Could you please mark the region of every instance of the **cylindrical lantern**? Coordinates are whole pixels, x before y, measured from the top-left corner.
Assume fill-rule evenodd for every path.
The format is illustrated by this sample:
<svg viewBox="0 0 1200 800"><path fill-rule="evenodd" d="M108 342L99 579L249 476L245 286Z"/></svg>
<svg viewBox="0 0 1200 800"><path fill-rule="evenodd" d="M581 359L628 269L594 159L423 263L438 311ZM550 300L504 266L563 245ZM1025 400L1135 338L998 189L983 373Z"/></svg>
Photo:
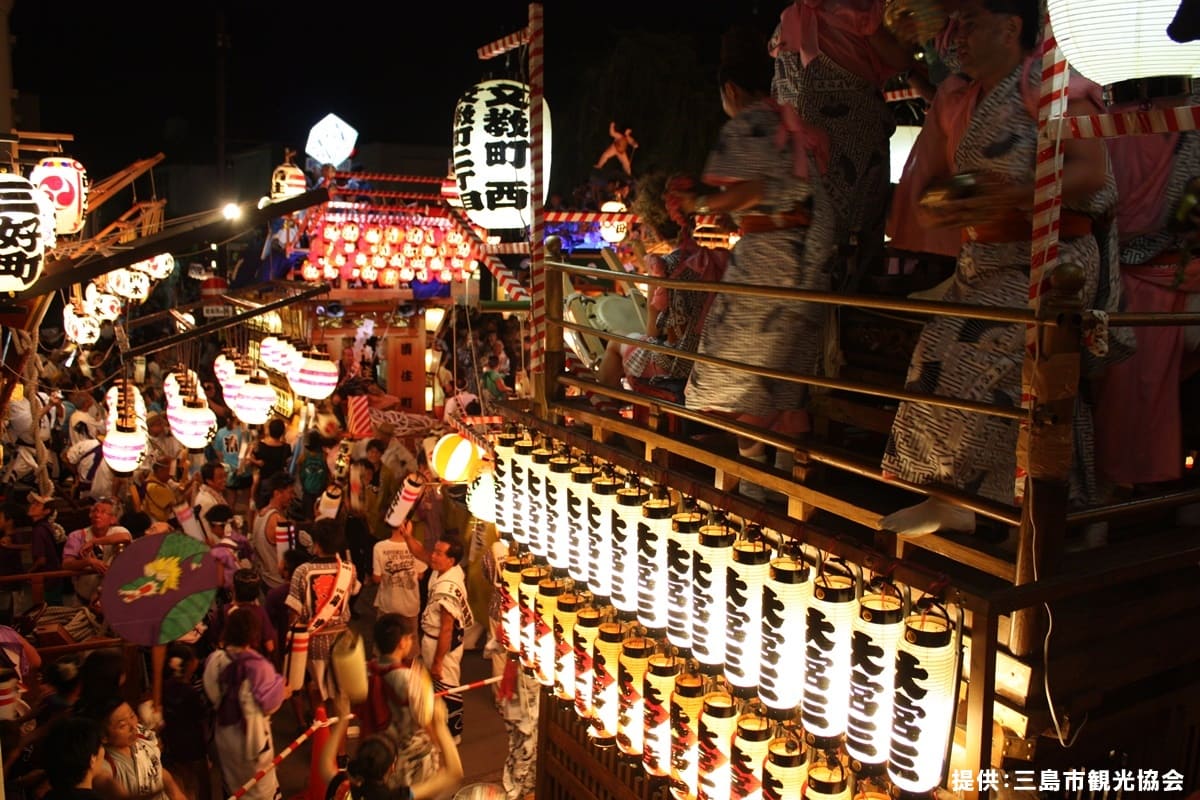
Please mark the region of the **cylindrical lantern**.
<svg viewBox="0 0 1200 800"><path fill-rule="evenodd" d="M623 643L618 669L618 698L617 747L626 755L640 759L643 753L645 724L643 699L644 685L649 660L656 647L656 642L650 638L635 636L626 639Z"/></svg>
<svg viewBox="0 0 1200 800"><path fill-rule="evenodd" d="M862 771L862 766L881 767L887 761L891 730L895 668L898 643L904 628L902 598L894 592L871 591L864 594L853 622L850 695L846 741L846 748L856 772Z"/></svg>
<svg viewBox="0 0 1200 800"><path fill-rule="evenodd" d="M618 490L616 512L613 518L611 543L612 579L611 602L623 619L632 620L636 618L638 607L638 555L637 551L639 523L642 505L650 496L638 483L634 482Z"/></svg>
<svg viewBox="0 0 1200 800"><path fill-rule="evenodd" d="M693 560L692 585L692 651L703 672L714 675L722 673L725 663L726 641L726 606L727 572L732 555L732 547L736 538L736 530L721 522L701 526L697 539Z"/></svg>
<svg viewBox="0 0 1200 800"><path fill-rule="evenodd" d="M527 493L530 499L530 503L527 513L527 518L530 524L527 529L530 537L529 546L538 559L548 560L549 525L548 521L547 486L550 480L549 462L554 452L544 445L534 448L530 455L531 460L527 472Z"/></svg>
<svg viewBox="0 0 1200 800"><path fill-rule="evenodd" d="M612 591L612 550L611 546L612 524L617 508L617 493L622 487L621 480L609 474L592 479L588 510L588 563L589 569L588 586L597 598L610 598Z"/></svg>
<svg viewBox="0 0 1200 800"><path fill-rule="evenodd" d="M537 638L538 621L537 606L537 595L540 582L550 577L550 572L547 567L535 565L525 568L522 572L518 598L522 624L520 656L522 664L525 668L536 671L538 657Z"/></svg>
<svg viewBox="0 0 1200 800"><path fill-rule="evenodd" d="M291 387L295 394L306 399L321 400L328 398L333 392L338 382L338 368L330 359L327 353L315 350L311 350L304 354L299 363L288 376Z"/></svg>
<svg viewBox="0 0 1200 800"><path fill-rule="evenodd" d="M45 247L40 210L34 194L37 190L31 182L18 175L6 173L0 175L0 273L0 292L20 292L32 286L41 275L44 259Z"/></svg>
<svg viewBox="0 0 1200 800"><path fill-rule="evenodd" d="M803 796L804 800L852 800L852 785L851 774L836 755L829 759L821 757L809 765L805 790Z"/></svg>
<svg viewBox="0 0 1200 800"><path fill-rule="evenodd" d="M523 570L532 565L532 557L528 553L519 556L513 555L505 557L502 562L502 580L498 587L502 632L506 649L513 655L519 655L521 648L521 615L519 596Z"/></svg>
<svg viewBox="0 0 1200 800"><path fill-rule="evenodd" d="M539 582L536 600L537 619L535 623L535 645L537 649L537 655L535 667L535 677L543 686L553 687L556 681L555 672L557 660L557 652L555 636L555 615L559 597L565 592L565 581L553 578L546 578Z"/></svg>
<svg viewBox="0 0 1200 800"><path fill-rule="evenodd" d="M771 548L763 539L740 539L734 545L727 573L726 615L727 621L725 664L725 679L735 696L745 698L754 696L757 691L760 678L760 667L763 597L763 590L770 571Z"/></svg>
<svg viewBox="0 0 1200 800"><path fill-rule="evenodd" d="M731 800L759 800L763 797L762 786L763 767L772 738L774 724L764 716L754 713L748 713L741 716L738 720L732 747L731 768Z"/></svg>
<svg viewBox="0 0 1200 800"><path fill-rule="evenodd" d="M594 703L594 649L602 619L600 610L591 606L586 606L579 609L573 634L575 661L575 690L574 707L577 715L590 722L594 722L596 714Z"/></svg>
<svg viewBox="0 0 1200 800"><path fill-rule="evenodd" d="M698 800L726 800L730 797L732 772L731 765L733 739L737 726L738 709L736 700L729 692L715 691L705 695L699 726Z"/></svg>
<svg viewBox="0 0 1200 800"><path fill-rule="evenodd" d="M649 498L642 504L641 513L642 517L638 524L637 561L637 619L652 635L665 635L667 624L668 588L667 563L667 547L674 505L664 490L662 495Z"/></svg>
<svg viewBox="0 0 1200 800"><path fill-rule="evenodd" d="M703 515L696 511L685 511L673 515L667 542L667 590L668 598L667 619L668 623L667 634L668 641L682 652L691 652L693 640L692 633L693 618L692 599L692 564L699 532L704 520Z"/></svg>
<svg viewBox="0 0 1200 800"><path fill-rule="evenodd" d="M675 689L671 701L671 757L670 792L678 800L689 800L697 796L699 760L699 729L700 717L704 704L704 677L696 673L682 673L676 679Z"/></svg>
<svg viewBox="0 0 1200 800"><path fill-rule="evenodd" d="M763 800L802 800L802 794L807 774L807 753L802 739L797 736L784 736L772 740L769 745L766 759L763 766Z"/></svg>
<svg viewBox="0 0 1200 800"><path fill-rule="evenodd" d="M54 203L56 232L61 235L77 234L84 226L88 209L88 195L90 184L85 168L75 159L57 156L44 158L30 172L30 182L44 193Z"/></svg>
<svg viewBox="0 0 1200 800"><path fill-rule="evenodd" d="M238 393L237 412L239 418L248 425L263 425L268 421L277 398L274 389L263 375L251 375L241 387Z"/></svg>
<svg viewBox="0 0 1200 800"><path fill-rule="evenodd" d="M513 540L519 544L528 547L531 540L531 509L533 501L530 495L528 479L529 469L532 464L531 454L534 448L534 443L526 437L515 442L510 461L510 481L512 505L511 510L511 526Z"/></svg>
<svg viewBox="0 0 1200 800"><path fill-rule="evenodd" d="M946 766L947 745L955 715L957 659L953 626L948 617L929 613L911 615L906 619L904 633L898 644L888 775L896 786L903 790L916 793L928 793L941 784Z"/></svg>
<svg viewBox="0 0 1200 800"><path fill-rule="evenodd" d="M810 737L829 739L842 736L846 729L849 701L851 647L853 620L857 608L855 583L852 577L825 571L816 576L808 612L806 636L805 686L802 704L803 726Z"/></svg>
<svg viewBox="0 0 1200 800"><path fill-rule="evenodd" d="M601 624L594 648L593 659L594 678L593 701L596 712L596 721L594 743L602 748L615 744L619 716L618 667L624 641L629 636L629 625L619 621L609 621Z"/></svg>
<svg viewBox="0 0 1200 800"><path fill-rule="evenodd" d="M482 455L478 447L467 439L456 433L450 433L441 437L434 446L430 465L442 480L452 483L470 482L479 468Z"/></svg>
<svg viewBox="0 0 1200 800"><path fill-rule="evenodd" d="M804 690L806 620L808 605L812 595L813 570L803 558L786 553L772 560L763 591L762 624L759 694L770 717L777 719L786 719L792 716L800 705Z"/></svg>
<svg viewBox="0 0 1200 800"><path fill-rule="evenodd" d="M572 468L570 483L568 490L568 521L569 525L568 552L568 571L571 578L581 585L587 585L589 577L588 552L589 523L587 518L591 484L597 475L595 467L588 463L580 463Z"/></svg>
<svg viewBox="0 0 1200 800"><path fill-rule="evenodd" d="M569 592L559 596L554 615L555 662L553 691L556 698L573 704L575 696L575 670L574 631L579 612L588 599L584 594Z"/></svg>
<svg viewBox="0 0 1200 800"><path fill-rule="evenodd" d="M547 557L556 574L569 575L571 526L569 490L571 471L578 462L566 454L558 454L550 458L546 487L547 517Z"/></svg>
<svg viewBox="0 0 1200 800"><path fill-rule="evenodd" d="M512 540L512 506L514 502L511 474L511 461L517 437L515 433L504 432L497 435L494 447L495 464L494 475L496 488L494 517L498 533L502 538Z"/></svg>
<svg viewBox="0 0 1200 800"><path fill-rule="evenodd" d="M104 440L102 447L102 455L111 470L118 475L130 475L137 469L146 447L146 431L137 424L124 424L118 421L111 427Z"/></svg>
<svg viewBox="0 0 1200 800"><path fill-rule="evenodd" d="M670 708L671 698L683 661L672 654L656 654L649 657L643 688L643 766L647 773L654 777L669 777L671 764L671 737Z"/></svg>
<svg viewBox="0 0 1200 800"><path fill-rule="evenodd" d="M467 507L472 517L480 521L494 523L496 522L495 514L497 489L494 470L486 468L481 469L468 488Z"/></svg>
<svg viewBox="0 0 1200 800"><path fill-rule="evenodd" d="M191 452L202 452L215 435L217 427L216 417L205 401L195 398L187 398L182 401L182 406L169 419L172 436Z"/></svg>

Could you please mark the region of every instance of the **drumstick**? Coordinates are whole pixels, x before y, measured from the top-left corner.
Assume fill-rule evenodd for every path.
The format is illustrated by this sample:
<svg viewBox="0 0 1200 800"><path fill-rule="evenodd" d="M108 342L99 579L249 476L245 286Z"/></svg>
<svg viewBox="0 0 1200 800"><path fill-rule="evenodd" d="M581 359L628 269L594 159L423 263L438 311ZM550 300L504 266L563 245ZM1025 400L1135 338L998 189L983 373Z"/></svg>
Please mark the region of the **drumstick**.
<svg viewBox="0 0 1200 800"><path fill-rule="evenodd" d="M455 694L460 692L482 687L499 682L503 678L503 674L470 683L441 690L436 692L435 696L441 697L447 694Z"/></svg>

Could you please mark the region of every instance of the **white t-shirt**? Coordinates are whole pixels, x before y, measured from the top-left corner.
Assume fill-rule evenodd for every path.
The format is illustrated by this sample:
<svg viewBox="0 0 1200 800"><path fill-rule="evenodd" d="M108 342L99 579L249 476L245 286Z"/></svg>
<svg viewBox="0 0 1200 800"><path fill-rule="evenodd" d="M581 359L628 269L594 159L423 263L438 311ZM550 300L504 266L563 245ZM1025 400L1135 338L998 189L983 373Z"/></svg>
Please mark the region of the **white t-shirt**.
<svg viewBox="0 0 1200 800"><path fill-rule="evenodd" d="M86 411L78 409L72 413L69 419L69 444L74 445L81 441L89 439L98 439L105 431L105 422L96 412L100 408L98 404L94 404L92 410Z"/></svg>
<svg viewBox="0 0 1200 800"><path fill-rule="evenodd" d="M416 617L420 609L419 577L426 571L427 565L415 558L405 542L386 539L378 542L374 545L372 574L381 578L374 605L383 613L397 613L410 617Z"/></svg>
<svg viewBox="0 0 1200 800"><path fill-rule="evenodd" d="M98 498L111 496L113 491L115 475L103 457L101 442L95 439L83 439L66 448L62 457L70 464L74 465L79 481L85 484L90 481L90 489L83 493L87 497Z"/></svg>

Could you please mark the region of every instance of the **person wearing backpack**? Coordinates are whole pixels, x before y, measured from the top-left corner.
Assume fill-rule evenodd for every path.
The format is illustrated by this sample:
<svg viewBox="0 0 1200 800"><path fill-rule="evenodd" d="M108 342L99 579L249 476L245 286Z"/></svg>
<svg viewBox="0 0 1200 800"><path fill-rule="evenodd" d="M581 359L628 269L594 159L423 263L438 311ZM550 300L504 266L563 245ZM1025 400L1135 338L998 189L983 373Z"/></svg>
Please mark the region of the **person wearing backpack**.
<svg viewBox="0 0 1200 800"><path fill-rule="evenodd" d="M299 467L299 480L302 493L302 505L306 518L311 518L317 501L329 485L330 479L326 450L332 443L315 430L311 430L305 438L305 455Z"/></svg>

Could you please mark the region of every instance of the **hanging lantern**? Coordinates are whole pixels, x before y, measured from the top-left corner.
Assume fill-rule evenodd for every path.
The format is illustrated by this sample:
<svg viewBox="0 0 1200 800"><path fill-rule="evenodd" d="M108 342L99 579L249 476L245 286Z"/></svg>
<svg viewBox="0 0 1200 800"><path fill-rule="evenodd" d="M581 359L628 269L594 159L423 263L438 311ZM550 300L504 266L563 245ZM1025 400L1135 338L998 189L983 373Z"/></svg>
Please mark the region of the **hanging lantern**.
<svg viewBox="0 0 1200 800"><path fill-rule="evenodd" d="M1048 0L1048 10L1054 35L1069 63L1087 78L1102 85L1143 78L1174 76L1188 77L1200 74L1200 42L1177 43L1166 34L1180 6L1179 0L1141 0L1136 3L1123 3L1112 0Z"/></svg>
<svg viewBox="0 0 1200 800"><path fill-rule="evenodd" d="M667 640L682 652L691 652L693 643L692 630L692 564L699 532L703 524L703 515L696 511L686 511L672 515L671 531L667 543L667 593L668 597L667 620Z"/></svg>
<svg viewBox="0 0 1200 800"><path fill-rule="evenodd" d="M53 202L45 193L34 191L33 197L37 205L43 249L44 254L50 252L56 247L57 241L56 225L57 211Z"/></svg>
<svg viewBox="0 0 1200 800"><path fill-rule="evenodd" d="M682 673L676 678L675 689L671 699L671 749L670 792L678 800L689 800L697 796L699 774L699 723L704 704L704 677L696 673Z"/></svg>
<svg viewBox="0 0 1200 800"><path fill-rule="evenodd" d="M20 292L32 286L41 275L45 251L45 239L42 232L42 222L33 184L19 175L0 174L0 255L0 292Z"/></svg>
<svg viewBox="0 0 1200 800"><path fill-rule="evenodd" d="M602 619L600 610L590 605L579 608L573 633L575 664L575 689L574 708L577 715L584 720L594 724L596 713L594 702L594 685L595 681L594 660L594 649Z"/></svg>
<svg viewBox="0 0 1200 800"><path fill-rule="evenodd" d="M522 625L519 595L523 571L532 565L532 557L528 554L518 555L510 555L504 558L501 564L502 580L498 587L502 632L506 649L512 655L520 655Z"/></svg>
<svg viewBox="0 0 1200 800"><path fill-rule="evenodd" d="M268 382L265 376L259 375L251 375L241 387L238 394L237 415L247 425L264 425L271 416L271 412L276 400L276 394L274 389Z"/></svg>
<svg viewBox="0 0 1200 800"><path fill-rule="evenodd" d="M108 273L106 277L108 290L127 301L140 302L148 298L151 289L149 275L129 269L117 269Z"/></svg>
<svg viewBox="0 0 1200 800"><path fill-rule="evenodd" d="M616 740L618 748L623 754L641 759L644 745L644 715L643 694L649 659L655 649L656 644L653 639L639 636L627 638L623 643L618 665L618 711Z"/></svg>
<svg viewBox="0 0 1200 800"><path fill-rule="evenodd" d="M600 222L599 232L602 239L611 244L619 243L627 237L628 223L625 219L615 220L605 219ZM607 201L601 205L600 212L608 214L619 214L627 212L626 205L618 201Z"/></svg>
<svg viewBox="0 0 1200 800"><path fill-rule="evenodd" d="M232 370L228 372L226 380L222 385L222 393L225 404L238 418L244 420L241 408L241 391L250 378L249 366L243 360L235 360Z"/></svg>
<svg viewBox="0 0 1200 800"><path fill-rule="evenodd" d="M615 744L619 718L618 667L624 641L629 636L629 625L619 621L609 621L601 624L594 648L593 659L594 680L593 699L596 715L593 743L600 748L610 747Z"/></svg>
<svg viewBox="0 0 1200 800"><path fill-rule="evenodd" d="M84 311L86 315L94 317L102 321L114 321L120 314L122 306L120 299L113 295L105 292L101 292L94 282L90 282L84 290Z"/></svg>
<svg viewBox="0 0 1200 800"><path fill-rule="evenodd" d="M553 694L561 701L573 703L575 696L575 670L574 631L579 610L583 607L586 601L585 595L569 591L559 596L554 615L554 641L555 645Z"/></svg>
<svg viewBox="0 0 1200 800"><path fill-rule="evenodd" d="M667 627L667 543L671 528L671 519L674 509L667 488L659 486L654 496L646 500L641 507L642 518L638 525L637 564L637 619L652 635L664 635Z"/></svg>
<svg viewBox="0 0 1200 800"><path fill-rule="evenodd" d="M590 489L592 481L597 477L597 470L590 463L582 462L572 468L568 490L568 573L577 584L586 585L589 577L588 540L590 527L587 516L590 499Z"/></svg>
<svg viewBox="0 0 1200 800"><path fill-rule="evenodd" d="M63 328L64 334L68 341L78 345L85 346L96 343L99 339L101 331L101 320L78 309L73 302L66 302L63 308Z"/></svg>
<svg viewBox="0 0 1200 800"><path fill-rule="evenodd" d="M236 366L234 362L227 353L223 352L216 356L213 362L212 368L215 376L224 390L224 384L232 374Z"/></svg>
<svg viewBox="0 0 1200 800"><path fill-rule="evenodd" d="M341 238L343 242L350 244L354 244L358 242L361 232L359 225L356 222L350 221L343 224L341 231ZM353 249L346 251L351 252Z"/></svg>
<svg viewBox="0 0 1200 800"><path fill-rule="evenodd" d="M805 685L802 706L804 727L809 736L818 739L836 739L846 732L850 683L851 645L853 633L853 619L857 610L855 582L852 577L823 570L815 577L812 597L808 610L806 637Z"/></svg>
<svg viewBox="0 0 1200 800"><path fill-rule="evenodd" d="M473 224L489 230L524 228L531 223L532 154L530 136L529 89L525 84L505 79L483 81L461 96L455 109L453 135L453 166L463 207ZM548 192L551 167L552 129L549 108L542 100L543 173L543 196Z"/></svg>
<svg viewBox="0 0 1200 800"><path fill-rule="evenodd" d="M88 209L88 195L90 184L86 171L81 163L73 159L61 157L48 157L41 160L31 171L29 182L43 192L53 203L56 211L55 226L57 234L70 235L78 233L84 226Z"/></svg>
<svg viewBox="0 0 1200 800"><path fill-rule="evenodd" d="M701 526L696 542L692 575L692 651L703 672L712 675L720 674L724 668L726 647L726 604L727 572L732 554L732 547L736 538L736 531L722 521Z"/></svg>
<svg viewBox="0 0 1200 800"><path fill-rule="evenodd" d="M132 405L135 423L144 429L147 412L144 399L134 383L124 378L117 378L105 395L105 404L108 411L108 418L111 423L121 418L123 406L127 401L132 401Z"/></svg>
<svg viewBox="0 0 1200 800"><path fill-rule="evenodd" d="M493 473L495 484L494 510L493 514L498 534L501 538L512 541L512 507L514 503L511 475L511 462L517 437L515 433L503 432L497 436L493 447L494 455L494 464Z"/></svg>
<svg viewBox="0 0 1200 800"><path fill-rule="evenodd" d="M272 174L269 195L271 202L278 202L304 193L307 189L307 179L302 169L290 163L284 163L275 168Z"/></svg>
<svg viewBox="0 0 1200 800"><path fill-rule="evenodd" d="M671 731L670 708L671 698L683 661L672 654L654 654L648 660L643 691L643 768L652 777L669 777L671 765Z"/></svg>
<svg viewBox="0 0 1200 800"><path fill-rule="evenodd" d="M742 714L738 720L731 753L731 800L759 800L763 797L762 784L762 776L763 768L771 742L773 723L764 716L754 713Z"/></svg>
<svg viewBox="0 0 1200 800"><path fill-rule="evenodd" d="M802 739L798 736L789 735L771 740L763 767L763 800L802 800L802 794L807 774L807 753Z"/></svg>
<svg viewBox="0 0 1200 800"><path fill-rule="evenodd" d="M569 574L571 529L569 492L571 471L578 462L567 453L559 453L549 459L546 487L547 511L547 557L556 574L565 575Z"/></svg>
<svg viewBox="0 0 1200 800"><path fill-rule="evenodd" d="M116 413L110 417L111 422L102 446L102 455L111 470L120 477L132 474L139 466L147 444L145 428L139 424L136 402L134 398L138 393L131 383L122 381L112 388L118 393Z"/></svg>
<svg viewBox="0 0 1200 800"><path fill-rule="evenodd" d="M705 695L699 726L698 799L703 800L726 800L730 797L732 772L731 765L733 737L736 731L738 711L736 701L732 695L724 691L714 691Z"/></svg>
<svg viewBox="0 0 1200 800"><path fill-rule="evenodd" d="M535 663L535 679L545 687L554 687L556 678L555 673L557 661L557 651L555 637L555 623L554 618L559 597L565 592L565 581L550 577L539 582L536 598L535 645L537 652Z"/></svg>
<svg viewBox="0 0 1200 800"><path fill-rule="evenodd" d="M910 615L905 621L903 635L898 644L895 677L895 689L887 776L902 790L915 793L928 793L941 784L946 768L947 744L952 733L956 703L958 654L954 636L954 625L939 605L930 610Z"/></svg>
<svg viewBox="0 0 1200 800"><path fill-rule="evenodd" d="M611 542L612 584L611 602L623 619L632 620L636 618L638 607L638 527L643 503L649 498L648 492L643 489L635 477L631 477L629 484L618 490L616 512L613 517Z"/></svg>
<svg viewBox="0 0 1200 800"><path fill-rule="evenodd" d="M510 461L511 515L511 530L513 540L519 544L528 547L530 542L530 508L532 504L527 479L530 466L532 462L531 454L534 448L533 441L525 437L514 443Z"/></svg>
<svg viewBox="0 0 1200 800"><path fill-rule="evenodd" d="M735 697L745 698L754 696L759 686L762 626L763 590L770 570L771 548L761 537L761 530L754 526L754 533L747 529L752 538L744 538L735 542L727 575L726 614L727 624L725 666L725 679Z"/></svg>
<svg viewBox="0 0 1200 800"><path fill-rule="evenodd" d="M130 265L130 269L148 275L151 280L165 280L173 273L175 266L174 257L167 252L153 257L136 262Z"/></svg>
<svg viewBox="0 0 1200 800"><path fill-rule="evenodd" d="M806 785L803 795L804 800L851 800L852 794L851 775L836 753L819 759L809 766Z"/></svg>
<svg viewBox="0 0 1200 800"><path fill-rule="evenodd" d="M279 358L282 341L278 338L272 335L266 335L258 344L259 359L262 365L273 370L278 371Z"/></svg>
<svg viewBox="0 0 1200 800"><path fill-rule="evenodd" d="M532 450L526 477L527 485L527 492L530 502L527 510L529 546L536 558L547 560L550 528L547 498L547 486L550 480L549 462L553 454L546 442Z"/></svg>
<svg viewBox="0 0 1200 800"><path fill-rule="evenodd" d="M470 481L481 466L482 454L477 446L459 434L451 433L443 436L438 440L434 447L430 465L438 476L449 483L460 483Z"/></svg>
<svg viewBox="0 0 1200 800"><path fill-rule="evenodd" d="M761 645L759 696L766 707L768 715L776 719L789 719L800 706L805 684L806 617L813 590L813 570L800 556L784 554L771 561L768 576L763 589L763 619Z"/></svg>
<svg viewBox="0 0 1200 800"><path fill-rule="evenodd" d="M467 500L467 507L472 517L483 522L495 523L496 487L495 478L493 470L484 468L480 471L468 489Z"/></svg>
<svg viewBox="0 0 1200 800"><path fill-rule="evenodd" d="M537 595L540 582L550 577L549 568L538 565L533 565L522 570L518 598L520 609L521 625L520 654L522 666L536 672L539 651L537 638L538 628Z"/></svg>
<svg viewBox="0 0 1200 800"><path fill-rule="evenodd" d="M309 350L303 357L300 362L289 375L289 382L294 393L301 397L312 400L322 400L328 398L337 386L338 378L338 370L336 365L332 363L327 353L316 350Z"/></svg>
<svg viewBox="0 0 1200 800"><path fill-rule="evenodd" d="M855 772L862 772L864 768L881 768L887 762L891 730L895 668L898 643L904 628L904 610L901 598L889 583L881 583L881 590L892 589L892 594L878 589L863 594L853 624L850 694L846 740L846 749Z"/></svg>
<svg viewBox="0 0 1200 800"><path fill-rule="evenodd" d="M617 493L622 486L621 480L610 474L595 477L591 484L591 493L588 506L588 559L589 565L588 586L597 598L609 599L612 593L612 553L611 544L613 519L617 508Z"/></svg>
<svg viewBox="0 0 1200 800"><path fill-rule="evenodd" d="M203 399L186 398L179 409L169 418L169 422L172 436L183 446L193 453L202 452L215 436L217 429L217 421L214 413Z"/></svg>

